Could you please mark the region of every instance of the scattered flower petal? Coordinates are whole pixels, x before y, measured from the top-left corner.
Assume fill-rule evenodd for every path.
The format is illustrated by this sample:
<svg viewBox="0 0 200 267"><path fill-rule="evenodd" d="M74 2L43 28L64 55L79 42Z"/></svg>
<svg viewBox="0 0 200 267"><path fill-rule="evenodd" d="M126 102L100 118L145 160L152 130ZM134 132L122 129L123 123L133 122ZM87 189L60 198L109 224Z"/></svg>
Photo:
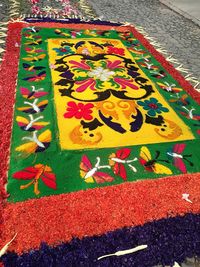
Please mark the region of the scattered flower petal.
<svg viewBox="0 0 200 267"><path fill-rule="evenodd" d="M115 253L111 254L104 255L98 258L98 260L102 259L103 258L114 256L121 256L129 254L142 250L146 249L148 246L146 245L141 245L139 246L138 246L134 248L126 250L119 251Z"/></svg>
<svg viewBox="0 0 200 267"><path fill-rule="evenodd" d="M6 253L8 248L12 242L13 242L17 235L17 232L12 239L0 250L0 258Z"/></svg>
<svg viewBox="0 0 200 267"><path fill-rule="evenodd" d="M189 198L189 194L185 193L183 194L182 195L182 199L186 200L187 202L192 203L192 202Z"/></svg>

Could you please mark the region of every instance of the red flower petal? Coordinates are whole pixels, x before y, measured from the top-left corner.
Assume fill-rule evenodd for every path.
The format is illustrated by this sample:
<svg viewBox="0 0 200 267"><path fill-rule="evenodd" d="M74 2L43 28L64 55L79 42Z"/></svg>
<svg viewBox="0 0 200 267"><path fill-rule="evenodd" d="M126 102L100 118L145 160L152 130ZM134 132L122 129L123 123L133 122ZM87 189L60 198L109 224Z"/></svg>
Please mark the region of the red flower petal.
<svg viewBox="0 0 200 267"><path fill-rule="evenodd" d="M92 115L91 115L87 113L85 114L83 114L83 118L86 120L92 120L93 119Z"/></svg>
<svg viewBox="0 0 200 267"><path fill-rule="evenodd" d="M87 103L85 106L85 108L90 109L94 107L95 106L91 103Z"/></svg>
<svg viewBox="0 0 200 267"><path fill-rule="evenodd" d="M67 112L63 114L64 118L69 118L76 117L74 118L79 119L83 118L87 120L91 120L92 118L93 117L89 114L92 113L91 107L92 108L95 106L91 103L84 104L82 103L76 103L72 101L68 102Z"/></svg>
<svg viewBox="0 0 200 267"><path fill-rule="evenodd" d="M78 103L77 108L78 109L79 109L83 110L85 106L83 103Z"/></svg>
<svg viewBox="0 0 200 267"><path fill-rule="evenodd" d="M74 108L72 109L77 109L77 105L74 101L70 101L67 103L68 107Z"/></svg>
<svg viewBox="0 0 200 267"><path fill-rule="evenodd" d="M65 119L66 118L71 118L75 116L76 112L72 111L70 112L63 113L65 114L63 115Z"/></svg>
<svg viewBox="0 0 200 267"><path fill-rule="evenodd" d="M77 119L81 119L83 117L83 113L81 112L76 112L75 117Z"/></svg>

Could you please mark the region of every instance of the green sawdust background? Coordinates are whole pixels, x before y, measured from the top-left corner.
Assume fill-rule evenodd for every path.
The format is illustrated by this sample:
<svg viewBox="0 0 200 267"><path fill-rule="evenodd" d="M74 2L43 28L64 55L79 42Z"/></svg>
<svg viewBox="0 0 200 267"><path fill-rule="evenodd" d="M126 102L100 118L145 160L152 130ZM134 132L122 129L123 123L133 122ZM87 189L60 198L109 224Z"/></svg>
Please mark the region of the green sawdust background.
<svg viewBox="0 0 200 267"><path fill-rule="evenodd" d="M8 201L12 202L23 201L27 199L82 190L86 189L124 183L123 179L114 175L111 169L104 171L112 175L115 179L112 183L98 184L97 183L91 184L86 183L80 176L80 164L82 156L86 154L91 161L92 165L95 165L97 156L101 158L101 165L107 165L108 161L109 155L115 152L117 148L79 150L61 151L59 145L57 137L58 133L53 95L51 76L49 67L48 54L46 53L45 59L29 65L46 67L47 76L44 81L31 83L21 80L28 73L23 69L22 64L27 62L21 58L28 56L24 49L24 42L28 40L22 35L22 45L21 47L15 109L14 118L9 172L7 189L10 195ZM42 87L50 94L41 98L37 102L48 99L49 103L45 110L39 114L44 116L43 121L47 121L51 123L37 133L43 133L46 129L50 129L52 133L52 141L50 147L44 152L25 156L15 151L16 147L22 145L26 141L21 141L22 137L32 135L32 134L21 130L16 121L16 116L28 117L25 113L18 111L16 107L23 107L26 99L21 96L19 89L21 87L26 87L30 89L33 84L37 89ZM25 168L39 163L50 166L56 175L57 189L55 190L48 188L40 179L39 184L40 195L36 196L33 191L33 185L21 191L19 186L26 184L31 180L17 180L12 178L12 174ZM194 165L192 168L187 162L186 164L189 173L200 171L198 150L199 146L199 135L196 133L197 129L194 125L195 121L189 120L183 116L179 115L186 125L190 127L194 136L198 139L179 142L177 143L186 143L186 148L183 154L187 155L192 154L191 160ZM126 166L128 181L135 181L141 179L154 179L159 177L166 176L145 171L144 167L137 161L133 164L136 168L138 172L134 173ZM176 142L166 142L168 143L146 145L150 151L153 159L157 150L161 152L159 159L168 159L166 152L170 150ZM169 75L163 79L157 79L149 75L149 71L142 67L143 72L155 83L155 85L166 101L170 99L169 94L157 86L155 82L162 82L166 81L171 84L173 83L180 87L178 83ZM46 39L51 38L63 38L55 33L53 28L49 29L42 28L36 35L42 36L43 41L41 45L35 47L47 50L47 43ZM130 146L132 151L129 160L135 157L139 158L140 150L142 146ZM171 164L162 163L173 171L173 175L180 174L180 171ZM110 31L110 35L102 38L120 39L118 34L114 31ZM200 114L200 109L191 97L190 99L191 107L195 107L195 112ZM164 71L162 67L151 54L151 60L154 65L158 66ZM86 35L82 33L78 38L91 38L91 36ZM62 29L63 32L69 33L70 29ZM168 103L174 109L176 104ZM126 46L126 40L121 42ZM141 44L140 49L145 49ZM181 95L185 94L184 90ZM22 31L25 33L26 29ZM134 60L137 62L140 60Z"/></svg>

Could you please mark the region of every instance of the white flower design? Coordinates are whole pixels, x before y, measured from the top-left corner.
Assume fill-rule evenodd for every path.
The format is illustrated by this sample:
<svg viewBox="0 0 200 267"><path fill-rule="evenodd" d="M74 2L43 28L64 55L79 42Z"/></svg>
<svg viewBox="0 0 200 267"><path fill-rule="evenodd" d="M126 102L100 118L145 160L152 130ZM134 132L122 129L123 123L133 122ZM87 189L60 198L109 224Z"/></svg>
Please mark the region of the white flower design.
<svg viewBox="0 0 200 267"><path fill-rule="evenodd" d="M95 77L95 78L100 80L103 81L107 81L109 79L111 79L109 78L115 74L115 72L113 71L111 71L107 69L105 69L101 67L96 67L96 68L89 72L88 73L89 77Z"/></svg>

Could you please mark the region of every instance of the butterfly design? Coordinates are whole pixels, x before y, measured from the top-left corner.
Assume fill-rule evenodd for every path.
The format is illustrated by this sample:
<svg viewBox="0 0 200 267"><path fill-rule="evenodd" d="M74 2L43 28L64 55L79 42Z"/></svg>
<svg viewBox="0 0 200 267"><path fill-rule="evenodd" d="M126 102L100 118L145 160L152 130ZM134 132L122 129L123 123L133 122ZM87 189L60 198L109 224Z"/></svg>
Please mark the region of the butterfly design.
<svg viewBox="0 0 200 267"><path fill-rule="evenodd" d="M110 32L109 31L105 31L97 30L96 33L101 36L107 36L107 38L110 34Z"/></svg>
<svg viewBox="0 0 200 267"><path fill-rule="evenodd" d="M33 34L35 33L32 31L25 31L27 32L23 33L23 36L27 39L31 39L38 38L36 39L41 38L41 36L37 36Z"/></svg>
<svg viewBox="0 0 200 267"><path fill-rule="evenodd" d="M160 70L151 70L150 72L152 77L154 77L158 79L161 79L166 77L166 73L162 70L158 71Z"/></svg>
<svg viewBox="0 0 200 267"><path fill-rule="evenodd" d="M23 112L26 113L33 114L41 112L43 112L46 107L48 104L48 100L44 100L40 102L37 105L38 99L35 99L33 103L31 103L26 101L23 103L29 106L25 107L19 107L17 108L18 110Z"/></svg>
<svg viewBox="0 0 200 267"><path fill-rule="evenodd" d="M42 39L41 38L37 38L33 36L34 37L29 36L28 39L32 39L27 41L26 40L25 45L34 45L32 46L38 45L42 43Z"/></svg>
<svg viewBox="0 0 200 267"><path fill-rule="evenodd" d="M158 82L157 84L164 90L167 92L174 93L180 93L178 92L182 91L182 89L175 86L177 85L173 84L170 84L167 82L162 83Z"/></svg>
<svg viewBox="0 0 200 267"><path fill-rule="evenodd" d="M32 137L26 136L28 137L23 137L22 140L28 140L28 142L22 145L18 146L15 150L18 152L23 152L29 154L41 152L45 151L50 145L51 139L52 139L51 132L50 130L46 130L38 136L37 135L37 131L34 131L32 135Z"/></svg>
<svg viewBox="0 0 200 267"><path fill-rule="evenodd" d="M30 77L23 78L23 80L31 82L38 82L44 80L46 77L46 71L43 71L38 74L33 76L28 76Z"/></svg>
<svg viewBox="0 0 200 267"><path fill-rule="evenodd" d="M175 144L172 149L172 150L167 152L167 155L171 158L173 159L173 165L183 173L187 173L187 169L185 164L184 161L184 160L188 162L191 165L189 166L193 166L193 163L188 160L188 156L189 157L193 156L191 154L187 155L183 155L184 149L185 151L186 144Z"/></svg>
<svg viewBox="0 0 200 267"><path fill-rule="evenodd" d="M80 167L80 174L86 183L93 183L95 182L99 184L107 182L111 182L115 179L113 177L108 174L104 172L98 171L101 169L106 168L110 169L111 167L107 165L101 166L100 165L100 158L98 157L96 158L97 162L96 163L93 167L89 159L86 155L83 155L81 160Z"/></svg>
<svg viewBox="0 0 200 267"><path fill-rule="evenodd" d="M189 98L187 94L185 94L181 96L179 96L179 93L175 93L177 94L173 96L170 96L173 98L169 99L169 102L174 103L178 105L184 106L188 106L190 103Z"/></svg>
<svg viewBox="0 0 200 267"><path fill-rule="evenodd" d="M150 61L149 59L152 57L150 55L146 55L142 54L140 55L138 55L134 57L136 61L137 60L141 60Z"/></svg>
<svg viewBox="0 0 200 267"><path fill-rule="evenodd" d="M176 108L180 113L180 114L189 119L195 120L199 121L200 119L200 114L194 113L195 109L194 107L193 109L193 107L189 109L190 108L186 108L185 106L182 106L182 109Z"/></svg>
<svg viewBox="0 0 200 267"><path fill-rule="evenodd" d="M134 47L136 48L130 47L128 50L137 55L143 55L147 53L145 50L141 50L141 49Z"/></svg>
<svg viewBox="0 0 200 267"><path fill-rule="evenodd" d="M118 34L122 40L124 40L128 42L136 41L136 39L130 35L130 32L122 32L124 33L120 32L122 33L118 32Z"/></svg>
<svg viewBox="0 0 200 267"><path fill-rule="evenodd" d="M25 47L25 51L30 54L35 54L43 52L45 52L45 50L38 48L38 49L34 47Z"/></svg>
<svg viewBox="0 0 200 267"><path fill-rule="evenodd" d="M23 63L23 67L25 70L34 72L37 71L44 69L46 68L42 66L33 66L29 64L25 63Z"/></svg>
<svg viewBox="0 0 200 267"><path fill-rule="evenodd" d="M31 99L29 100L42 97L48 95L48 92L44 92L44 90L43 92L44 88L40 88L36 90L35 87L36 86L31 86L32 90L28 90L30 89L24 87L20 87L20 92L23 97L27 99Z"/></svg>
<svg viewBox="0 0 200 267"><path fill-rule="evenodd" d="M69 33L62 32L60 29L55 29L55 31L54 32L59 35L66 37L69 37L67 38L71 37Z"/></svg>
<svg viewBox="0 0 200 267"><path fill-rule="evenodd" d="M83 32L85 35L88 35L93 37L97 37L97 33L94 31L87 29Z"/></svg>
<svg viewBox="0 0 200 267"><path fill-rule="evenodd" d="M26 57L22 58L23 60L31 62L34 62L43 60L46 56L46 54L39 54L41 55L36 55L32 56L34 55L29 55Z"/></svg>
<svg viewBox="0 0 200 267"><path fill-rule="evenodd" d="M129 155L130 157L131 150L128 148L122 148L124 149L117 150L117 152L116 153L112 153L109 157L109 164L113 169L114 174L120 176L123 180L127 180L127 174L126 170L125 165L128 165L129 167L132 171L137 172L136 168L132 165L130 164L138 159L136 158L132 159L128 159Z"/></svg>
<svg viewBox="0 0 200 267"><path fill-rule="evenodd" d="M33 26L29 27L27 27L26 30L26 32L36 33L40 31L40 28Z"/></svg>
<svg viewBox="0 0 200 267"><path fill-rule="evenodd" d="M81 32L79 31L70 31L71 35L72 38L76 38L80 36L81 36Z"/></svg>
<svg viewBox="0 0 200 267"><path fill-rule="evenodd" d="M16 117L16 120L18 125L22 130L27 131L33 131L40 130L49 124L49 122L40 122L38 121L44 118L43 116L36 117L38 118L33 118L33 117L30 113L29 115L28 114L29 118L29 119L19 116Z"/></svg>
<svg viewBox="0 0 200 267"><path fill-rule="evenodd" d="M134 48L138 49L140 47L140 43L136 40L136 41L132 43L128 43L127 46L128 49L133 49L131 48L135 49Z"/></svg>
<svg viewBox="0 0 200 267"><path fill-rule="evenodd" d="M151 154L149 150L146 146L144 146L141 148L139 162L143 165L146 171L153 172L157 174L172 174L172 171L167 167L162 164L158 163L158 161L163 161L169 163L168 161L164 160L162 160L158 159L160 154L160 152L158 151L156 151L156 154L153 160Z"/></svg>
<svg viewBox="0 0 200 267"><path fill-rule="evenodd" d="M146 59L148 60L146 60L143 62L139 62L138 64L143 67L149 70L158 70L158 67L153 65L150 61L151 60Z"/></svg>
<svg viewBox="0 0 200 267"><path fill-rule="evenodd" d="M19 171L14 173L12 176L14 179L21 180L30 180L32 181L24 185L21 185L20 188L22 190L27 188L31 186L32 184L34 187L34 191L35 195L39 195L40 193L38 186L39 188L39 180L43 180L41 181L48 187L55 190L57 189L56 181L56 177L54 173L52 171L51 167L41 164L35 164L37 165L27 167L22 170Z"/></svg>

